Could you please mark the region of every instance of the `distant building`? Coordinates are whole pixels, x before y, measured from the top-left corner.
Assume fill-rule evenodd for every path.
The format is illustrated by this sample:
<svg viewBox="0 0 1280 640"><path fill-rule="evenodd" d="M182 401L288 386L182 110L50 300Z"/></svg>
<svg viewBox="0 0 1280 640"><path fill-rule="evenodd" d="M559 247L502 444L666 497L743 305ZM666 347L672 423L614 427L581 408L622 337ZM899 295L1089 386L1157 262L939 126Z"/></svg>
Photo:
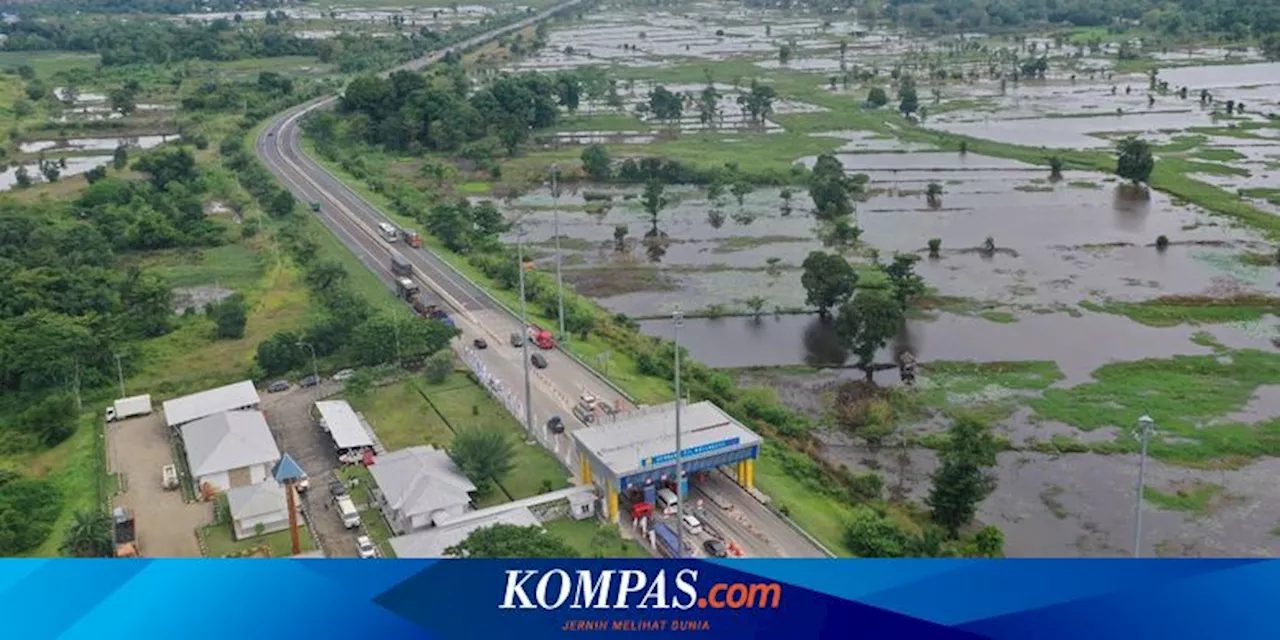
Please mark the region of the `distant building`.
<svg viewBox="0 0 1280 640"><path fill-rule="evenodd" d="M285 487L272 479L264 482L230 489L226 493L235 539L242 539L289 529L289 519ZM295 499L296 508L301 512L301 501ZM263 529L258 531L259 524Z"/></svg>
<svg viewBox="0 0 1280 640"><path fill-rule="evenodd" d="M197 492L206 497L214 493L261 483L271 478L271 471L281 455L263 414L258 411L228 411L196 420L182 425L181 432L191 476L194 480Z"/></svg>
<svg viewBox="0 0 1280 640"><path fill-rule="evenodd" d="M476 490L475 486L461 471L445 452L429 446L416 446L382 455L369 469L377 485L375 492L380 506L394 533L403 534L428 528L465 513L471 500L470 493Z"/></svg>
<svg viewBox="0 0 1280 640"><path fill-rule="evenodd" d="M246 380L229 385L173 399L163 403L163 410L168 426L175 428L196 420L224 412L259 408L261 400L252 382Z"/></svg>

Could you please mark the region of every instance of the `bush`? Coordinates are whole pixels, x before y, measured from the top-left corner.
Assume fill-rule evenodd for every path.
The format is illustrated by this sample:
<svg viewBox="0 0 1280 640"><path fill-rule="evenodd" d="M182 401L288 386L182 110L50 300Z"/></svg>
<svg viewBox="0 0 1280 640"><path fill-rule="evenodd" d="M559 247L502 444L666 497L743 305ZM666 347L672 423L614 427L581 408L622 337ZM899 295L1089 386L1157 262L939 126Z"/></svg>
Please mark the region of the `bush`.
<svg viewBox="0 0 1280 640"><path fill-rule="evenodd" d="M61 511L63 497L54 485L43 480L9 476L0 485L0 555L9 557L31 551L43 543L52 532L54 524Z"/></svg>
<svg viewBox="0 0 1280 640"><path fill-rule="evenodd" d="M207 307L207 314L215 323L215 337L219 339L238 339L243 338L247 322L248 308L244 297L240 294L235 294L219 302L211 304Z"/></svg>
<svg viewBox="0 0 1280 640"><path fill-rule="evenodd" d="M22 413L18 421L23 431L33 437L41 444L47 447L52 447L62 442L76 431L78 415L76 411L74 398L69 393L55 393L46 397Z"/></svg>
<svg viewBox="0 0 1280 640"><path fill-rule="evenodd" d="M451 351L444 350L436 353L427 358L424 367L424 375L428 382L432 384L440 384L444 382L452 372L454 368L453 355Z"/></svg>

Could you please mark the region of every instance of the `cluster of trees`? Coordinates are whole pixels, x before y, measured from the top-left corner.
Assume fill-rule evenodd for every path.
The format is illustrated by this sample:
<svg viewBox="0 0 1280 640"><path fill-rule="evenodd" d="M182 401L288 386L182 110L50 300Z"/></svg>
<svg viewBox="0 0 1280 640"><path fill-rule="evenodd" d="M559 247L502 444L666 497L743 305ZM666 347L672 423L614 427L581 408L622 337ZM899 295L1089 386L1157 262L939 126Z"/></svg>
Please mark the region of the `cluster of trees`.
<svg viewBox="0 0 1280 640"><path fill-rule="evenodd" d="M1028 25L1065 24L1084 27L1106 26L1126 22L1140 22L1145 26L1173 36L1192 34L1217 33L1239 38L1264 35L1280 30L1280 9L1270 0L1067 0L1049 3L1038 0L1003 0L987 3L975 3L964 0L891 0L885 8L888 17L906 26L924 29L957 29L961 30L1010 28Z"/></svg>
<svg viewBox="0 0 1280 640"><path fill-rule="evenodd" d="M188 0L52 0L32 3L21 0L7 0L0 3L0 10L25 16L38 15L61 16L79 14L128 14L133 13L156 14L179 14L202 10L225 12L276 7L287 3L277 0L202 0L198 4Z"/></svg>
<svg viewBox="0 0 1280 640"><path fill-rule="evenodd" d="M58 50L99 53L103 65L111 66L143 63L162 64L191 59L211 61L226 61L247 58L295 55L318 55L317 40L298 38L281 26L237 24L224 20L201 23L177 24L165 21L92 21L70 20L47 21L23 20L0 27L9 36L4 48L12 50Z"/></svg>
<svg viewBox="0 0 1280 640"><path fill-rule="evenodd" d="M444 553L447 557L462 558L576 558L579 554L562 540L537 525L523 526L504 524L497 524L478 529L472 533L463 541L446 549Z"/></svg>
<svg viewBox="0 0 1280 640"><path fill-rule="evenodd" d="M56 486L44 479L27 478L8 470L0 470L0 555L10 557L32 551L48 538L61 511L63 497Z"/></svg>

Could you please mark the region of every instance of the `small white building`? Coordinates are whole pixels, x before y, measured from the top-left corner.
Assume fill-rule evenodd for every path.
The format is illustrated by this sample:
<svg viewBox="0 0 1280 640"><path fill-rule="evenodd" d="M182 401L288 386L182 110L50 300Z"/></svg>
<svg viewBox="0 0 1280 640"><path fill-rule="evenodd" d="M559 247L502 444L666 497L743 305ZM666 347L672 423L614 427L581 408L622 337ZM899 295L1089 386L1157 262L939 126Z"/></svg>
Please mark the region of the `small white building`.
<svg viewBox="0 0 1280 640"><path fill-rule="evenodd" d="M226 493L235 539L240 540L258 535L262 535L288 529L289 523L286 488L272 478L264 482L230 489ZM301 502L295 493L295 508L299 513L299 521L301 521ZM258 531L259 524L263 530Z"/></svg>
<svg viewBox="0 0 1280 640"><path fill-rule="evenodd" d="M329 434L339 455L374 448L373 439L363 420L346 401L320 401L315 403L319 426Z"/></svg>
<svg viewBox="0 0 1280 640"><path fill-rule="evenodd" d="M416 446L382 455L369 469L377 486L375 493L381 509L395 534L405 534L431 527L466 513L471 500L470 493L476 490L475 486L461 471L445 452L430 446Z"/></svg>
<svg viewBox="0 0 1280 640"><path fill-rule="evenodd" d="M282 457L263 415L260 411L228 411L196 420L183 425L181 431L190 473L198 493L205 497L235 488L259 484L271 478L272 468Z"/></svg>
<svg viewBox="0 0 1280 640"><path fill-rule="evenodd" d="M202 418L229 411L246 410L255 410L259 408L261 400L252 382L246 379L240 382L173 399L163 403L163 410L168 426L175 428Z"/></svg>
<svg viewBox="0 0 1280 640"><path fill-rule="evenodd" d="M501 505L497 507L471 513L461 517L456 521L443 524L437 527L391 538L388 541L397 558L445 558L445 550L464 541L476 530L500 524L522 527L542 525L537 517L526 507L511 508L507 505Z"/></svg>

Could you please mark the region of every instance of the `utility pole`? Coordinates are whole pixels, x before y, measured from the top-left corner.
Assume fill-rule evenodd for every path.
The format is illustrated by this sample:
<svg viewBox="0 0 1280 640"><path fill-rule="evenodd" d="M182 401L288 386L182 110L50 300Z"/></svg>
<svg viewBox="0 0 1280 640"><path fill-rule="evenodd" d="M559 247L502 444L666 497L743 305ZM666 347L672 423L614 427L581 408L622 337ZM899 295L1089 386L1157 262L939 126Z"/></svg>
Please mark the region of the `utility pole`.
<svg viewBox="0 0 1280 640"><path fill-rule="evenodd" d="M1140 557L1140 551L1142 524L1142 507L1146 466L1147 462L1148 445L1150 438L1154 433L1154 420L1149 415L1145 414L1138 419L1138 428L1134 435L1141 441L1140 469L1138 477L1135 504L1135 525L1133 549L1133 555L1135 559Z"/></svg>
<svg viewBox="0 0 1280 640"><path fill-rule="evenodd" d="M123 398L127 396L125 386L121 362L123 355L119 353L115 353L114 356L117 368L120 390L120 397Z"/></svg>
<svg viewBox="0 0 1280 640"><path fill-rule="evenodd" d="M525 425L528 436L533 439L533 421L531 399L531 381L528 326L525 293L525 266L523 256L523 241L525 234L525 228L521 224L517 229L518 266L522 346L522 354L524 371L525 409Z"/></svg>
<svg viewBox="0 0 1280 640"><path fill-rule="evenodd" d="M560 193L558 178L559 169L558 164L552 164L551 169L551 193L553 200L553 227L555 246L558 313L560 341L564 341L566 336L565 325L562 273L561 243L558 222L558 200Z"/></svg>
<svg viewBox="0 0 1280 640"><path fill-rule="evenodd" d="M679 330L683 323L683 313L678 309L672 313L674 329L673 331L675 348L674 377L676 401L675 408L675 445L677 509L677 537L678 547L676 557L681 558L684 554L684 534L683 507L686 497L684 490L683 478L681 424L681 409L682 401L680 367L680 353Z"/></svg>
<svg viewBox="0 0 1280 640"><path fill-rule="evenodd" d="M313 346L309 343L300 341L296 344L299 346L305 346L310 351L313 371L313 376L315 380L317 388L319 383L318 369L316 362L316 353Z"/></svg>

